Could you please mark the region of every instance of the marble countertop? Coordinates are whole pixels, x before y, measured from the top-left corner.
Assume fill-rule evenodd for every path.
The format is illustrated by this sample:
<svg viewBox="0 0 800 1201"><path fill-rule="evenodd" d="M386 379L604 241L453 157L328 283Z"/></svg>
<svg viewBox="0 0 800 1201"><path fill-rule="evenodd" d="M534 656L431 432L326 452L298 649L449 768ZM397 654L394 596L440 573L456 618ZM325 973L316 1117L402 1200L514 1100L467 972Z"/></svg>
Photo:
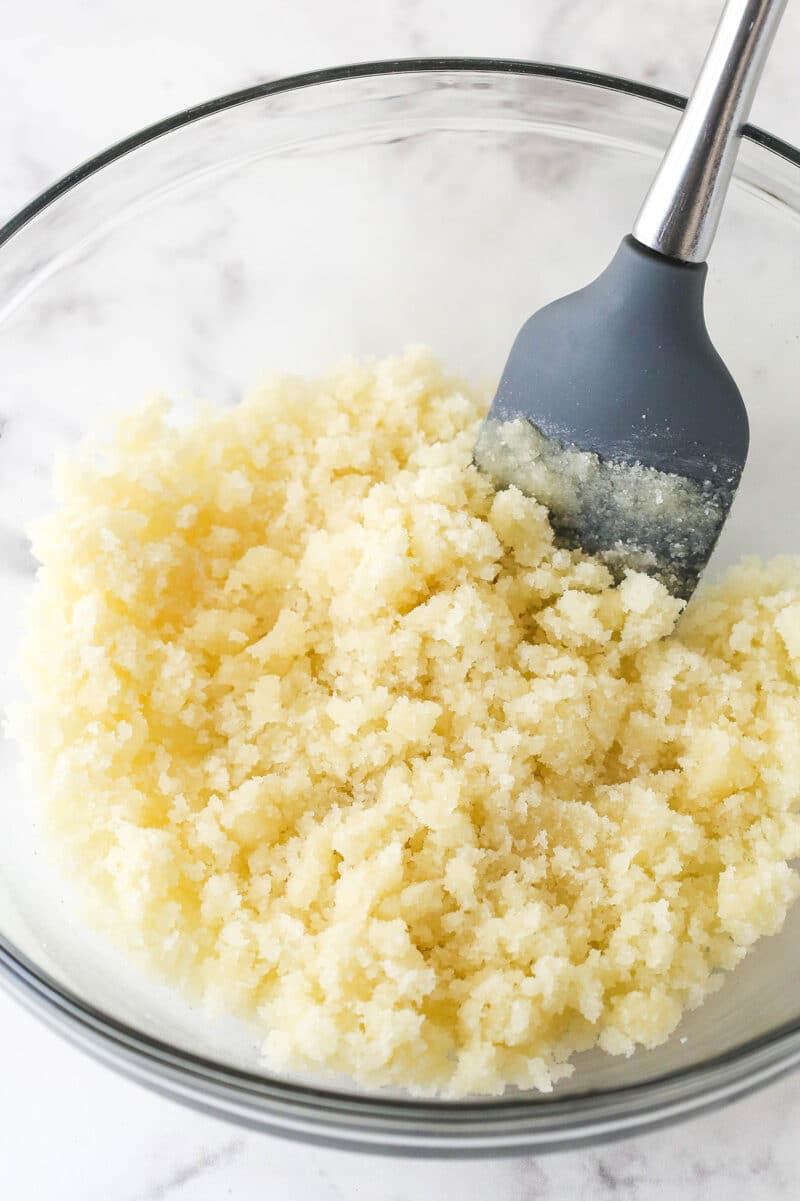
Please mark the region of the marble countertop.
<svg viewBox="0 0 800 1201"><path fill-rule="evenodd" d="M0 222L75 163L146 123L217 94L295 71L359 60L416 55L465 54L548 60L614 72L678 91L687 90L708 39L721 0L478 0L385 0L369 5L349 0L230 0L224 7L207 0L30 0L26 5L6 5L0 42ZM601 1148L541 1158L462 1163L389 1160L300 1147L234 1128L156 1097L83 1057L0 993L0 1164L7 1198L59 1197L60 1201L215 1201L228 1196L244 1201L265 1197L334 1201L360 1197L375 1201L431 1201L452 1193L464 1201L566 1201L571 1198L681 1201L783 1201L796 1197L800 1160L800 1076L790 1077L726 1110L659 1133ZM753 120L795 144L800 143L800 87L796 65L800 34L800 2L790 6L753 113Z"/></svg>

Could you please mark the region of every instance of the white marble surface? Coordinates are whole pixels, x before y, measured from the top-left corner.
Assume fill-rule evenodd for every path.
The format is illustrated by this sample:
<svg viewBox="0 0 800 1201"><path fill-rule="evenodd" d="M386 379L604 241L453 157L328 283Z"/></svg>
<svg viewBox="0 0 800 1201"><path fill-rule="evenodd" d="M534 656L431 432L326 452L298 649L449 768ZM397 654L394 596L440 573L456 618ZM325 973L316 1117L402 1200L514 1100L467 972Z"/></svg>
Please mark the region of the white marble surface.
<svg viewBox="0 0 800 1201"><path fill-rule="evenodd" d="M4 7L0 45L0 220L83 157L164 114L219 93L290 72L355 60L413 55L479 54L560 61L628 75L680 91L688 86L719 7L718 0L471 0L383 0L369 5L351 0L229 0L225 5L204 0L30 0ZM621 1144L554 1157L475 1163L389 1161L299 1147L230 1127L151 1095L85 1059L0 994L0 1171L4 1198L57 1197L62 1201L206 1201L284 1197L322 1201L362 1197L375 1201L431 1201L452 1193L462 1200L541 1201L570 1198L696 1201L787 1200L798 1196L800 1077L789 1078L719 1114ZM800 33L800 3L791 4L753 118L790 141L800 142L800 85L796 65Z"/></svg>

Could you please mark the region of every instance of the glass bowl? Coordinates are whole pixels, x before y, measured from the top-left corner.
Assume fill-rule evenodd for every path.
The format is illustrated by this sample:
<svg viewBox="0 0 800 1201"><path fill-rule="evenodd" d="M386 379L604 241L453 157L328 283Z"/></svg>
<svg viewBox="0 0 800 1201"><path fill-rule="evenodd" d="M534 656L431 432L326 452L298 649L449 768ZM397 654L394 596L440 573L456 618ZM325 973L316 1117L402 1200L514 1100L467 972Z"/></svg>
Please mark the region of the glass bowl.
<svg viewBox="0 0 800 1201"><path fill-rule="evenodd" d="M381 354L424 341L461 374L496 377L522 319L546 301L587 281L607 262L631 221L676 120L680 98L611 77L529 63L433 60L362 65L287 79L212 101L135 135L73 172L0 229L0 562L2 597L0 702L5 707L20 691L12 666L34 570L24 529L48 504L53 454L72 445L97 417L135 404L153 390L165 390L182 406L197 395L227 405L265 369L315 370L346 353ZM800 993L792 986L800 953L800 905L780 935L764 941L662 1048L626 1059L592 1053L579 1057L575 1076L550 1095L513 1093L491 1101L421 1102L396 1094L369 1094L349 1084L266 1075L252 1031L231 1020L212 1019L137 971L83 924L76 897L50 866L37 831L37 807L18 775L17 750L7 739L0 744L0 979L41 1018L109 1064L162 1092L244 1124L321 1143L395 1152L466 1154L565 1147L645 1129L720 1104L774 1078L800 1062ZM709 329L750 405L753 446L740 497L712 569L746 552L799 551L796 393L800 364L800 154L757 130L748 129L712 261L708 290Z"/></svg>

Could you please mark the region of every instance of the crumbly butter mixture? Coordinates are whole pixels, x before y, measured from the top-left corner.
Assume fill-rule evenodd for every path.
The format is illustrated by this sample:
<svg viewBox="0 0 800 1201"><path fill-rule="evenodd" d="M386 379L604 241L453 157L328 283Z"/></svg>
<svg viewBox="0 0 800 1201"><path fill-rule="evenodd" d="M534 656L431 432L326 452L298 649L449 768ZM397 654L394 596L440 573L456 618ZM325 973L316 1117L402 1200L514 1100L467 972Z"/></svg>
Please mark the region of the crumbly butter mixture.
<svg viewBox="0 0 800 1201"><path fill-rule="evenodd" d="M323 380L276 379L230 410L205 412L187 428L173 428L160 401L123 421L111 443L89 447L59 474L57 510L35 532L40 574L26 656L32 700L23 719L47 795L53 828L104 924L165 976L227 1011L255 1016L263 1027L266 1065L343 1071L367 1086L391 1084L452 1096L500 1091L508 1083L545 1090L569 1072L572 1053L595 1045L620 1054L660 1043L761 935L776 933L799 887L788 861L800 851L800 568L788 561L746 563L694 600L675 631L682 604L651 578L631 573L618 587L600 561L555 546L545 509L512 488L496 493L470 460L486 398L445 377L426 353L413 352L370 365L349 364Z"/></svg>

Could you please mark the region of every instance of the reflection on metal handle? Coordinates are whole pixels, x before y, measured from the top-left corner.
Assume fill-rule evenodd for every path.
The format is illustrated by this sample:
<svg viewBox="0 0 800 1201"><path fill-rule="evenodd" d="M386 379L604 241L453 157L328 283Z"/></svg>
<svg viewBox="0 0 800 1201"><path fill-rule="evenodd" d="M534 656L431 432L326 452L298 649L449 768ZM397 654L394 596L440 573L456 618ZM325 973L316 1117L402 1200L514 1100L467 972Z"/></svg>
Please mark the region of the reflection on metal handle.
<svg viewBox="0 0 800 1201"><path fill-rule="evenodd" d="M640 243L668 257L691 263L704 262L713 241L738 150L741 130L745 124L767 55L787 0L728 0L683 116L633 226L633 235Z"/></svg>

